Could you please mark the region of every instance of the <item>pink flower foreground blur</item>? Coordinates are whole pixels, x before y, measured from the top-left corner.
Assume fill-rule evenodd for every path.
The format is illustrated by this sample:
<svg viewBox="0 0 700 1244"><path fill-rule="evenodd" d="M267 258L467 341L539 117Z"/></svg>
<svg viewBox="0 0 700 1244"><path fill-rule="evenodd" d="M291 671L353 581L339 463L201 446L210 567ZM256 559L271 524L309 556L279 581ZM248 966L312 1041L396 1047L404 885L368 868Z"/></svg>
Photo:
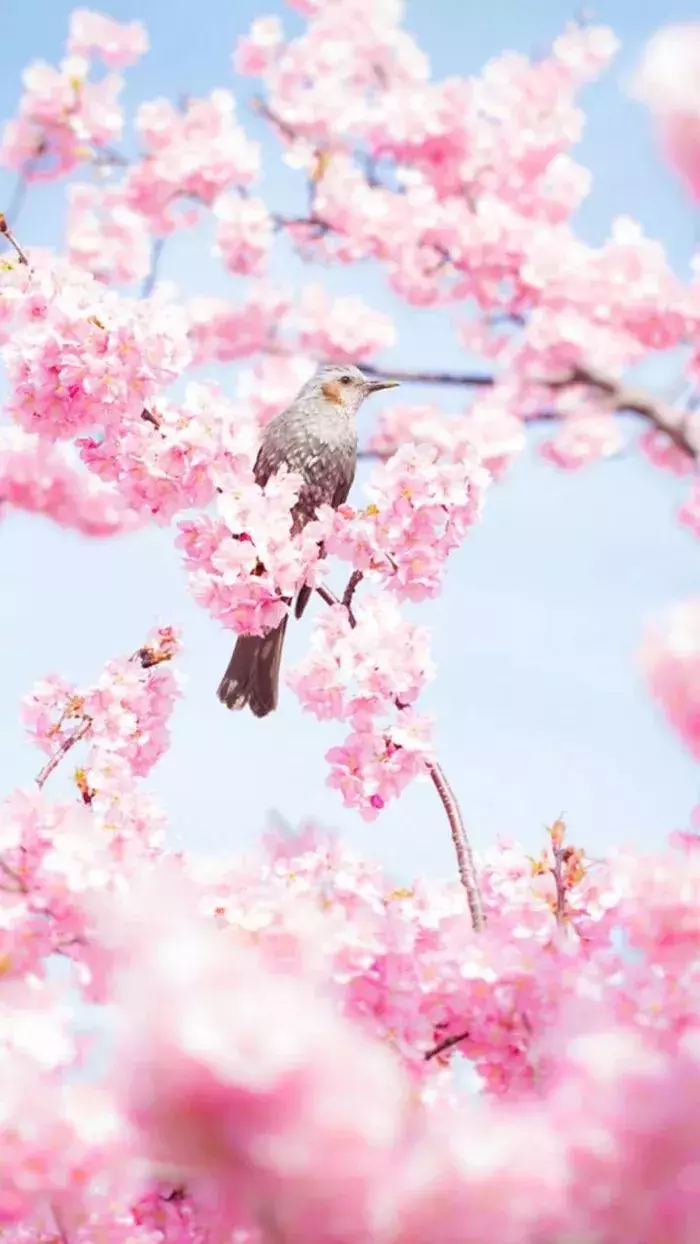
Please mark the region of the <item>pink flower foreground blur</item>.
<svg viewBox="0 0 700 1244"><path fill-rule="evenodd" d="M475 860L420 697L434 674L428 629L406 611L439 594L453 554L480 518L491 479L503 480L539 419L554 429L540 450L551 465L570 471L620 451L623 411L640 419L639 448L653 467L693 481L679 521L697 536L700 416L626 384L627 367L684 346L688 387L700 377L698 274L684 284L633 220L618 219L600 248L581 243L571 223L591 179L570 154L583 126L576 93L607 66L618 44L607 28L572 24L538 60L506 52L475 78L438 81L402 22L401 0L295 0L294 38L276 17L259 17L232 53L237 72L259 79L252 105L301 179L300 205L280 211L261 197L261 150L246 132L248 108L225 86L197 99L143 101L135 117L138 156L124 156L123 72L149 50L146 27L82 9L72 14L62 61L27 67L17 114L3 130L0 161L18 175L17 195L0 219L0 354L8 387L0 439L0 517L7 532L21 509L104 540L154 523L171 529L192 594L217 623L238 634L264 635L283 620L304 583L318 604L309 650L285 676L304 709L329 726L325 779L359 816L371 821L415 779L432 781L457 854L457 879L400 886L316 827L268 835L249 857L211 859L167 847L168 819L145 783L169 746L170 717L181 695L178 631L158 626L81 687L43 670L21 706L25 728L41 756L34 785L14 789L0 805L0 1231L2 1244L297 1244L564 1244L695 1244L700 1216L700 815L654 856L618 851L594 862L556 818L534 858L506 840ZM347 266L370 260L409 307L452 309L460 342L486 364L479 372L396 371L398 380L476 394L448 414L403 392L363 439L361 457L377 460L341 509L323 508L301 533L291 525L301 478L284 468L261 489L253 474L262 427L290 402L321 360L360 364L368 376L387 376L381 353L398 347L393 321L357 297L334 297L315 279L294 295L273 282L280 240L306 261ZM698 191L697 27L656 36L634 88L654 112L666 151L694 194ZM650 693L694 758L700 759L700 605L687 601L648 631L639 656ZM208 223L214 253L229 276L247 280L241 299L181 297L158 276L168 238ZM64 256L43 251L22 234L19 206L31 185L68 176ZM226 394L205 371L234 362L240 369Z"/></svg>

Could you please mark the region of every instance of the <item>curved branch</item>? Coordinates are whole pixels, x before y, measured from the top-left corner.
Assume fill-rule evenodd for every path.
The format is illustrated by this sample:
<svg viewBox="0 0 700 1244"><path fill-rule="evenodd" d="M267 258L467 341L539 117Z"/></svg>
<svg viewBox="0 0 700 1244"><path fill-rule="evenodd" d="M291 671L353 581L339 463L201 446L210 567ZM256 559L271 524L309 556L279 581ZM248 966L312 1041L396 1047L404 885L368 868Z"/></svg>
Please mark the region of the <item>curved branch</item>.
<svg viewBox="0 0 700 1244"><path fill-rule="evenodd" d="M596 389L607 397L611 410L616 413L628 412L638 414L657 429L668 436L678 448L692 458L697 458L700 452L700 445L688 426L690 411L679 411L663 400L642 389L637 389L609 377L592 367L579 365L558 376L543 377L540 383L554 390L570 386L584 386Z"/></svg>
<svg viewBox="0 0 700 1244"><path fill-rule="evenodd" d="M465 890L473 928L477 933L484 928L485 918L474 858L457 800L438 762L431 761L425 766L439 796L446 813L456 854L460 881ZM356 627L356 620L351 610L345 602L345 597L342 602L323 584L316 588L317 594L330 606L344 604L347 610L351 628ZM359 572L355 572L351 577L348 586L356 587L355 578ZM396 708L404 707L396 700Z"/></svg>
<svg viewBox="0 0 700 1244"><path fill-rule="evenodd" d="M460 880L466 892L473 928L478 932L484 928L485 920L482 901L472 849L465 828L458 802L438 762L429 762L428 771L446 812L457 859Z"/></svg>

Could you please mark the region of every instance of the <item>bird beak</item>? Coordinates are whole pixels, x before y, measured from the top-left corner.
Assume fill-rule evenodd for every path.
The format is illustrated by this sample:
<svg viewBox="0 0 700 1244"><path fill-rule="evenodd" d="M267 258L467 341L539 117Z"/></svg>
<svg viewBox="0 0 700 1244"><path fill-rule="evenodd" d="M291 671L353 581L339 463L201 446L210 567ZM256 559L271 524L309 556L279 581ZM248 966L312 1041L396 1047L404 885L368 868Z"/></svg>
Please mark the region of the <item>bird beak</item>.
<svg viewBox="0 0 700 1244"><path fill-rule="evenodd" d="M368 392L372 393L388 389L394 388L399 386L399 381L391 379L376 379L368 382Z"/></svg>

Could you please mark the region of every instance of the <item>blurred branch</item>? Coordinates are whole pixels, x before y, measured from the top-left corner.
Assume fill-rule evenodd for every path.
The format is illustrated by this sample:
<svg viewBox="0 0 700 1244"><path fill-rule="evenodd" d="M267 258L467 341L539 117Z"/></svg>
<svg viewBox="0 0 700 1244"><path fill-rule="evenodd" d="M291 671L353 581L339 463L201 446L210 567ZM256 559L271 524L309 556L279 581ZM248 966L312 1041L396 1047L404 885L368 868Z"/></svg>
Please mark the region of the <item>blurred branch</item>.
<svg viewBox="0 0 700 1244"><path fill-rule="evenodd" d="M165 244L165 240L161 237L154 239L152 246L151 253L150 269L142 284L141 293L141 298L148 298L152 294L158 275L159 268Z"/></svg>
<svg viewBox="0 0 700 1244"><path fill-rule="evenodd" d="M450 1049L463 1041L468 1039L470 1035L469 1031L465 1031L443 1039L437 1044L425 1053L424 1057L425 1061L429 1061Z"/></svg>
<svg viewBox="0 0 700 1244"><path fill-rule="evenodd" d="M297 135L293 128L285 122L259 97L254 97L251 102L252 109L269 121L290 141L296 140Z"/></svg>

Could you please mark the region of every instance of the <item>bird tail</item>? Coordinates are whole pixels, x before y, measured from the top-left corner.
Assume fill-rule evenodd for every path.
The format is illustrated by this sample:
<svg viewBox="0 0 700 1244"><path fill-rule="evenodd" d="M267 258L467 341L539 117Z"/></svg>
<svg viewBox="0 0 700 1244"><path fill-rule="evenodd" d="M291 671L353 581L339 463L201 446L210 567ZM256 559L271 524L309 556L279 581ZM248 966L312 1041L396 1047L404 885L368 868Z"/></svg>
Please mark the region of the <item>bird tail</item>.
<svg viewBox="0 0 700 1244"><path fill-rule="evenodd" d="M217 691L218 699L231 710L241 710L248 704L256 717L264 717L276 709L278 701L279 679L282 652L288 617L286 614L279 626L264 636L241 635L238 639L226 671Z"/></svg>

